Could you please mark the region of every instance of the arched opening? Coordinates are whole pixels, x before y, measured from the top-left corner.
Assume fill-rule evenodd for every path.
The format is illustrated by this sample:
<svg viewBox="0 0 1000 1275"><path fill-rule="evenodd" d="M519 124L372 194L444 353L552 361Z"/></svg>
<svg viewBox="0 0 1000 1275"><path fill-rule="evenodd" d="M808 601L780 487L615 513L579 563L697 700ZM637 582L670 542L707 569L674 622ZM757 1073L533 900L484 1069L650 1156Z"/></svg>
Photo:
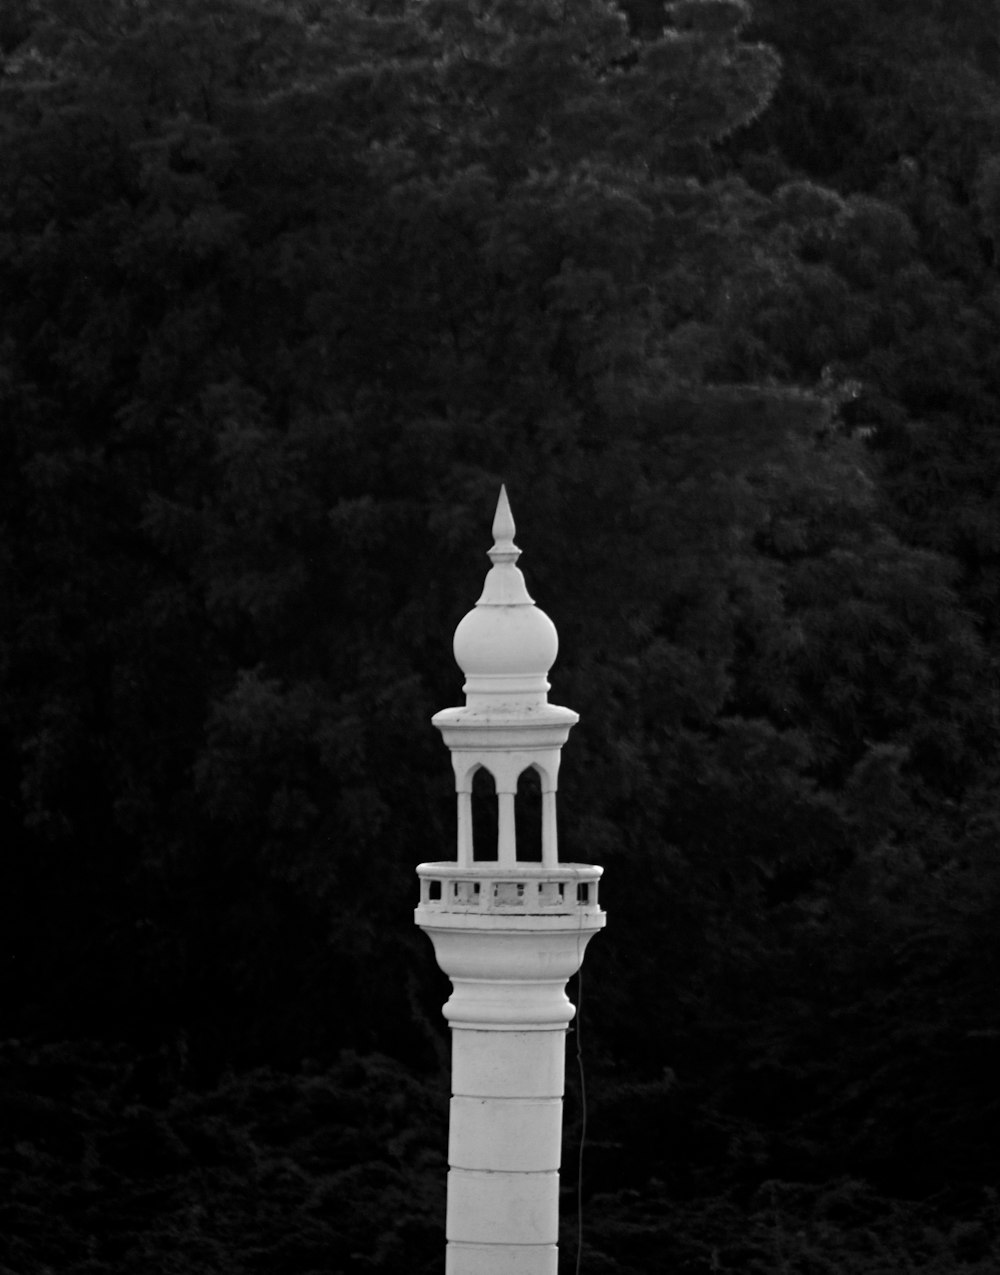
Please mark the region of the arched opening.
<svg viewBox="0 0 1000 1275"><path fill-rule="evenodd" d="M518 861L537 863L542 863L542 794L540 774L534 766L530 766L519 774L515 803L515 824Z"/></svg>
<svg viewBox="0 0 1000 1275"><path fill-rule="evenodd" d="M471 799L473 861L496 861L498 856L498 806L494 776L481 765L473 774Z"/></svg>

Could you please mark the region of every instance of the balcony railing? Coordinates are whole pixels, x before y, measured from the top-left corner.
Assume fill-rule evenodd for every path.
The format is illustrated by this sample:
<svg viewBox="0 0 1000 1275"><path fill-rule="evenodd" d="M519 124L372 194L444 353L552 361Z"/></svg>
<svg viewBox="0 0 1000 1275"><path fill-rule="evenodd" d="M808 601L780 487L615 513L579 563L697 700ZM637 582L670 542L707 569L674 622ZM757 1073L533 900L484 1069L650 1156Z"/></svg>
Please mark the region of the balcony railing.
<svg viewBox="0 0 1000 1275"><path fill-rule="evenodd" d="M420 864L417 870L420 881L420 907L444 913L516 914L529 915L569 915L599 912L598 888L603 869L595 865L563 864L553 868L526 864L500 867L490 862L479 862L470 867L460 866L452 862Z"/></svg>

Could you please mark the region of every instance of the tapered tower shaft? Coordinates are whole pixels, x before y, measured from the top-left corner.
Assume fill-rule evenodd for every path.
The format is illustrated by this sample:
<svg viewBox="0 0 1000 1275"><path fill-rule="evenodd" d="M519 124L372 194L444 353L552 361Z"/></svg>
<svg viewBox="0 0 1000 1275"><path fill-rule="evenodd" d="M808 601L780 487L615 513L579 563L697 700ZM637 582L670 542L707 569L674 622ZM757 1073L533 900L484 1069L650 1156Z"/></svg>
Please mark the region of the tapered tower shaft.
<svg viewBox="0 0 1000 1275"><path fill-rule="evenodd" d="M458 797L458 841L456 860L419 865L421 896L415 919L431 938L438 962L454 986L444 1011L452 1030L452 1094L450 1111L446 1275L555 1275L557 1268L558 1203L566 1029L576 1011L566 996L566 982L580 967L588 941L606 922L597 897L601 867L559 862L556 840L556 797L560 751L578 715L548 702L547 674L559 649L555 628L529 597L517 560L513 520L502 488L493 529L492 564L481 598L455 631L455 656L466 675L466 706L438 712L434 720L451 752ZM542 792L541 863L519 860L515 814L519 777L528 767L537 770ZM476 857L471 810L473 776L482 767L493 776L498 799L497 857L487 861Z"/></svg>

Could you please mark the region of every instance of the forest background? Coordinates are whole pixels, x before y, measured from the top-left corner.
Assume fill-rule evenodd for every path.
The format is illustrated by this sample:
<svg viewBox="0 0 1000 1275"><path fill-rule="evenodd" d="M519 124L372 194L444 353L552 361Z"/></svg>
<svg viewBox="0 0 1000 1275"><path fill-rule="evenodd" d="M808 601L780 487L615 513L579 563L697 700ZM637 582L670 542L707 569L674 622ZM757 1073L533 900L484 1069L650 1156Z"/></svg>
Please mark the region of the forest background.
<svg viewBox="0 0 1000 1275"><path fill-rule="evenodd" d="M582 1269L592 1275L718 1271L801 1273L994 1272L1000 1267L1000 857L1000 503L1000 13L994 0L756 0L627 1L581 0L7 0L0 12L0 914L3 918L0 1265L3 1275L441 1270L448 1043L440 1009L448 988L412 918L416 862L452 854L452 771L429 715L461 700L449 637L480 588L498 483L510 487L530 588L561 630L553 698L581 712L562 768L561 835L567 858L604 864L609 927L588 953L582 1030L589 1082ZM580 1093L570 1074L563 1181L564 1262L575 1260Z"/></svg>

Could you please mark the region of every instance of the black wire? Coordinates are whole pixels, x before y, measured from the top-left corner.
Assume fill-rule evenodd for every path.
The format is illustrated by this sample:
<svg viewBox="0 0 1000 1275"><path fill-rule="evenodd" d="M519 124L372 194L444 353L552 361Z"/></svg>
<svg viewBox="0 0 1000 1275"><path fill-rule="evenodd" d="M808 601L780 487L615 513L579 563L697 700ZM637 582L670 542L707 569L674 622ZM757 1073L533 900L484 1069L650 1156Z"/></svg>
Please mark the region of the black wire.
<svg viewBox="0 0 1000 1275"><path fill-rule="evenodd" d="M576 1052L580 1086L581 1128L578 1154L577 1177L577 1241L575 1275L580 1275L582 1257L583 1235L583 1163L587 1129L587 1108L586 1087L582 1047L582 1018L583 988L581 963L577 973Z"/></svg>

